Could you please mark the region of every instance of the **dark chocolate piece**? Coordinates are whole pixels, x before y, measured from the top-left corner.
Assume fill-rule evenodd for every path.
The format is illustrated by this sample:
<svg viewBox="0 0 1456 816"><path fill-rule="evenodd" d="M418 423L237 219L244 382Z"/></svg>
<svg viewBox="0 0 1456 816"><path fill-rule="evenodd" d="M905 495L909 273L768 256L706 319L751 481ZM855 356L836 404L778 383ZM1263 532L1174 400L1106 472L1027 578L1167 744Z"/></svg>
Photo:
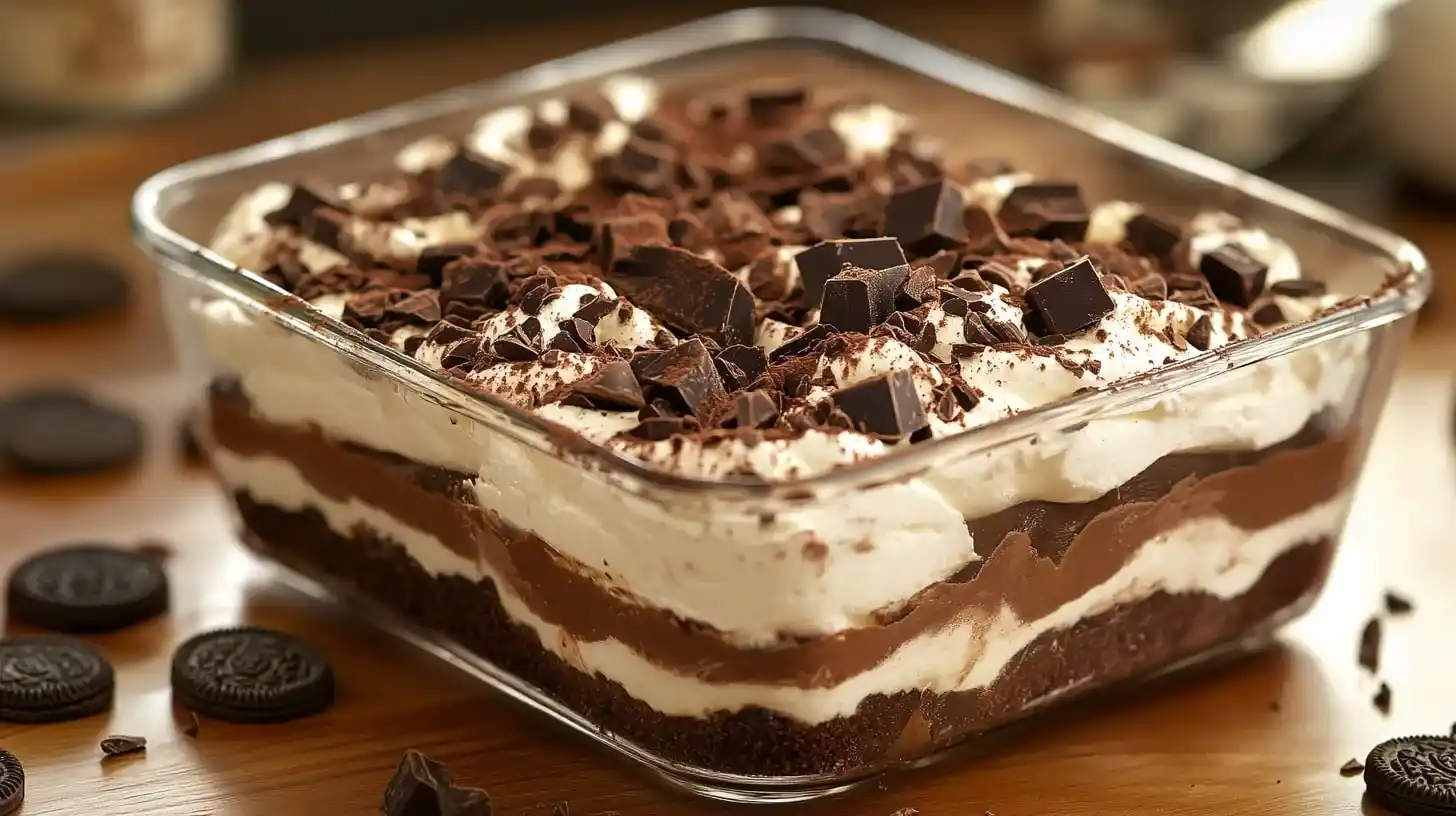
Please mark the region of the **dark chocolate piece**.
<svg viewBox="0 0 1456 816"><path fill-rule="evenodd" d="M131 285L125 268L108 259L71 252L58 252L20 258L0 268L0 321L32 325L77 321L122 309L130 297Z"/></svg>
<svg viewBox="0 0 1456 816"><path fill-rule="evenodd" d="M847 416L858 430L889 439L902 439L927 426L929 421L918 396L912 374L902 369L838 390L830 396L834 405Z"/></svg>
<svg viewBox="0 0 1456 816"><path fill-rule="evenodd" d="M1269 285L1269 291L1276 295L1298 298L1317 297L1326 294L1328 288L1324 282L1316 280L1301 278L1277 281Z"/></svg>
<svg viewBox="0 0 1456 816"><path fill-rule="evenodd" d="M99 746L105 757L119 756L144 751L147 745L147 738L139 736L113 735L103 738L100 742Z"/></svg>
<svg viewBox="0 0 1456 816"><path fill-rule="evenodd" d="M478 200L489 200L499 194L513 170L511 166L495 159L482 155L462 146L449 161L439 170L435 180L436 187L442 194L463 196Z"/></svg>
<svg viewBox="0 0 1456 816"><path fill-rule="evenodd" d="M328 708L334 700L334 677L331 667L320 652L289 634L257 627L242 627L203 632L185 641L174 653L171 666L172 697L185 708L215 719L247 723L282 722L316 714Z"/></svg>
<svg viewBox="0 0 1456 816"><path fill-rule="evenodd" d="M818 304L822 298L825 283L848 266L864 269L882 270L905 266L907 262L902 248L894 238L870 238L827 241L800 251L794 258L799 270L804 289L803 301L808 304Z"/></svg>
<svg viewBox="0 0 1456 816"><path fill-rule="evenodd" d="M1090 212L1077 184L1056 182L1034 182L1013 189L1003 202L999 211L999 221L1009 234L1016 235L1028 235L1047 240L1083 241L1090 218Z"/></svg>
<svg viewBox="0 0 1456 816"><path fill-rule="evenodd" d="M687 425L681 418L666 416L645 417L637 426L635 426L626 433L631 437L651 442L662 441L687 430Z"/></svg>
<svg viewBox="0 0 1456 816"><path fill-rule="evenodd" d="M457 302L481 306L487 306L503 302L507 294L507 276L503 264L494 261L463 258L446 265L443 270L440 297L442 304Z"/></svg>
<svg viewBox="0 0 1456 816"><path fill-rule="evenodd" d="M738 428L766 428L772 426L780 413L772 398L764 392L755 390L738 394L735 401L736 423Z"/></svg>
<svg viewBox="0 0 1456 816"><path fill-rule="evenodd" d="M699 417L706 417L726 396L711 354L701 340L695 338L684 342L656 357L641 368L640 377L643 383L651 386L650 395L665 397L687 412Z"/></svg>
<svg viewBox="0 0 1456 816"><path fill-rule="evenodd" d="M1358 662L1361 667L1372 673L1378 672L1379 660L1382 637L1382 631L1380 619L1371 617L1366 623L1361 632L1358 651Z"/></svg>
<svg viewBox="0 0 1456 816"><path fill-rule="evenodd" d="M1339 770L1341 775L1347 777L1352 777L1360 774L1364 770L1365 765L1355 758L1351 758L1344 763Z"/></svg>
<svg viewBox="0 0 1456 816"><path fill-rule="evenodd" d="M1268 270L1267 265L1255 258L1241 247L1229 243L1203 255L1199 264L1199 270L1207 281L1214 296L1225 303L1248 308L1263 291Z"/></svg>
<svg viewBox="0 0 1456 816"><path fill-rule="evenodd" d="M1140 254L1159 259L1166 259L1170 257L1174 249L1182 239L1183 231L1181 226L1167 219L1144 212L1135 216L1126 223L1125 228L1126 241Z"/></svg>
<svg viewBox="0 0 1456 816"><path fill-rule="evenodd" d="M608 280L622 294L637 305L650 311L664 323L686 333L702 333L724 346L752 343L756 322L754 298L746 286L723 267L681 248L664 246L638 246L611 270Z"/></svg>
<svg viewBox="0 0 1456 816"><path fill-rule="evenodd" d="M746 108L748 117L755 125L765 128L776 128L791 123L806 111L809 100L808 92L802 88L782 88L750 91L746 96Z"/></svg>
<svg viewBox="0 0 1456 816"><path fill-rule="evenodd" d="M767 371L768 365L768 356L761 347L748 345L734 345L725 348L717 354L717 359L730 364L741 370L750 383L755 381Z"/></svg>
<svg viewBox="0 0 1456 816"><path fill-rule="evenodd" d="M1260 327L1272 327L1284 323L1286 319L1283 311L1278 304L1270 302L1262 305L1250 314L1251 320Z"/></svg>
<svg viewBox="0 0 1456 816"><path fill-rule="evenodd" d="M770 360L774 362L802 355L811 351L822 341L836 334L838 330L827 324L820 323L811 326L774 350L769 356Z"/></svg>
<svg viewBox="0 0 1456 816"><path fill-rule="evenodd" d="M473 254L477 248L471 244L454 243L430 246L423 249L416 261L415 272L430 278L430 286L440 287L445 267L456 260Z"/></svg>
<svg viewBox="0 0 1456 816"><path fill-rule="evenodd" d="M651 213L610 217L602 220L596 240L598 262L603 270L611 270L617 262L628 257L633 249L639 246L665 246L672 243L667 228L667 223L658 215Z"/></svg>
<svg viewBox="0 0 1456 816"><path fill-rule="evenodd" d="M1384 595L1384 607L1387 613L1396 616L1401 616L1409 614L1414 611L1414 604L1408 599L1403 596L1392 591L1387 591Z"/></svg>
<svg viewBox="0 0 1456 816"><path fill-rule="evenodd" d="M895 295L894 304L897 309L912 310L927 302L934 300L937 296L937 287L941 280L932 267L921 265L911 269L901 282Z"/></svg>
<svg viewBox="0 0 1456 816"><path fill-rule="evenodd" d="M613 411L618 410L638 410L647 405L643 394L629 361L615 360L604 364L596 373L574 383L570 386L568 395L562 400L563 404L592 409Z"/></svg>
<svg viewBox="0 0 1456 816"><path fill-rule="evenodd" d="M384 309L384 317L388 318L393 317L412 323L423 325L431 325L439 321L442 317L440 294L437 290L427 289L411 293L403 299L391 304Z"/></svg>
<svg viewBox="0 0 1456 816"><path fill-rule="evenodd" d="M923 255L929 255L964 243L968 234L963 219L964 198L959 189L948 180L938 179L925 185L897 191L891 195L885 209L884 220L884 233L899 240L900 245Z"/></svg>
<svg viewBox="0 0 1456 816"><path fill-rule="evenodd" d="M293 185L289 198L280 209L264 215L264 222L272 226L289 226L299 229L305 220L319 209L347 210L345 205L337 198L312 185L300 184Z"/></svg>
<svg viewBox="0 0 1456 816"><path fill-rule="evenodd" d="M22 561L9 575L6 606L13 617L37 627L68 633L95 633L115 631L154 617L166 611L169 604L169 591L167 578L158 561L136 551L101 545L85 544L44 551Z"/></svg>
<svg viewBox="0 0 1456 816"><path fill-rule="evenodd" d="M111 665L102 652L85 641L61 636L18 636L0 640L0 721L20 723L46 723L77 719L97 714L110 708L114 690L114 673Z"/></svg>
<svg viewBox="0 0 1456 816"><path fill-rule="evenodd" d="M1026 300L1036 321L1039 333L1069 336L1093 325L1113 310L1114 304L1102 285L1098 272L1089 258L1084 257L1028 288L1025 294Z"/></svg>
<svg viewBox="0 0 1456 816"><path fill-rule="evenodd" d="M1188 331L1186 338L1188 345L1205 352L1211 345L1213 328L1211 319L1206 313L1198 317Z"/></svg>
<svg viewBox="0 0 1456 816"><path fill-rule="evenodd" d="M846 144L834 130L822 125L814 125L777 139L770 140L759 149L759 160L761 167L771 173L797 173L810 172L822 167L844 161L846 157Z"/></svg>
<svg viewBox="0 0 1456 816"><path fill-rule="evenodd" d="M457 787L449 768L414 749L409 749L403 755L385 789L381 809L383 816L491 816L492 808L490 796L482 789Z"/></svg>
<svg viewBox="0 0 1456 816"><path fill-rule="evenodd" d="M1372 704L1382 715L1388 715L1391 709L1392 697L1391 689L1387 683L1381 682L1372 698Z"/></svg>
<svg viewBox="0 0 1456 816"><path fill-rule="evenodd" d="M897 292L909 273L908 265L881 270L848 268L826 281L823 291L819 321L842 331L864 333L883 322L894 311Z"/></svg>
<svg viewBox="0 0 1456 816"><path fill-rule="evenodd" d="M660 191L669 186L674 178L677 164L677 151L669 145L641 138L630 138L620 151L605 162L604 169L606 178L623 186L627 189L650 193Z"/></svg>

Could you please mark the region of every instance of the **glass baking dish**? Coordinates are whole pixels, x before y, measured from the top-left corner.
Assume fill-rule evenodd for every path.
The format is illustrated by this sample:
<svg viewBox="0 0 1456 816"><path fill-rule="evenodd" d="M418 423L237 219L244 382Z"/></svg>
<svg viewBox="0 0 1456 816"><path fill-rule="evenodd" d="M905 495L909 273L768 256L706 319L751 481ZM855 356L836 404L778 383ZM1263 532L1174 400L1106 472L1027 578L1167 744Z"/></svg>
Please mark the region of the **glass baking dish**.
<svg viewBox="0 0 1456 816"><path fill-rule="evenodd" d="M146 181L134 198L135 238L159 263L169 318L185 369L210 395L213 463L235 498L246 544L308 586L348 602L501 690L700 795L738 801L796 801L845 790L887 769L923 762L1080 699L1265 643L1273 629L1304 611L1321 589L1368 439L1415 311L1431 287L1424 259L1410 243L1274 185L1098 115L1023 80L854 16L812 8L740 10L558 60L509 76L173 168ZM267 181L358 181L423 135L462 132L485 111L567 95L625 73L689 92L763 80L796 80L827 99L878 99L913 117L955 157L998 156L1037 174L1077 178L1095 200L1130 199L1188 213L1216 207L1267 229L1293 246L1311 276L1365 300L1322 317L969 431L814 476L778 481L678 477L562 433L538 416L476 393L317 311L208 248L213 232L237 199Z"/></svg>

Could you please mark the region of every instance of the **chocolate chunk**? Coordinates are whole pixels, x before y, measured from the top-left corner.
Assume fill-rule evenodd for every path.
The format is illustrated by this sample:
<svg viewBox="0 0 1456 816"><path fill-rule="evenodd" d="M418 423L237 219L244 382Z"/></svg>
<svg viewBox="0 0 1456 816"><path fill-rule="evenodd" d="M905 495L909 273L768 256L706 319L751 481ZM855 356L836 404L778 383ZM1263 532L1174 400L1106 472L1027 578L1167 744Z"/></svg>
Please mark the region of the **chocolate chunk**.
<svg viewBox="0 0 1456 816"><path fill-rule="evenodd" d="M1012 235L1028 235L1047 240L1080 241L1084 239L1090 216L1090 212L1082 196L1079 186L1071 183L1049 182L1037 182L1016 187L1005 199L999 211L1000 224Z"/></svg>
<svg viewBox="0 0 1456 816"><path fill-rule="evenodd" d="M665 440L688 429L687 423L681 418L665 416L646 417L637 425L628 431L628 435L635 438L653 442Z"/></svg>
<svg viewBox="0 0 1456 816"><path fill-rule="evenodd" d="M433 324L441 319L440 293L432 288L412 293L401 300L386 307L384 313L385 318L394 317L413 323L427 325Z"/></svg>
<svg viewBox="0 0 1456 816"><path fill-rule="evenodd" d="M0 321L31 325L62 323L87 319L121 309L130 298L130 278L125 268L108 259L74 252L57 252L23 257L0 267Z"/></svg>
<svg viewBox="0 0 1456 816"><path fill-rule="evenodd" d="M703 227L720 240L730 239L747 235L765 235L775 231L774 224L753 199L741 190L720 191L712 196L703 215Z"/></svg>
<svg viewBox="0 0 1456 816"><path fill-rule="evenodd" d="M1387 613L1397 616L1401 616L1409 614L1414 610L1414 606L1412 602L1403 596L1391 591L1387 591L1384 595L1384 607Z"/></svg>
<svg viewBox="0 0 1456 816"><path fill-rule="evenodd" d="M559 330L557 337L567 337L582 351L589 349L596 344L595 328L594 324L580 318L572 317L559 324Z"/></svg>
<svg viewBox="0 0 1456 816"><path fill-rule="evenodd" d="M100 633L116 631L155 617L165 612L169 605L169 587L166 574L157 561L133 550L97 544L67 546L41 552L22 561L11 571L7 589L7 608L13 618L41 628L70 633Z"/></svg>
<svg viewBox="0 0 1456 816"><path fill-rule="evenodd" d="M784 138L772 140L761 147L759 157L760 165L769 172L778 173L808 172L829 165L844 161L846 157L846 146L843 140L833 129L820 125L815 125L795 132Z"/></svg>
<svg viewBox="0 0 1456 816"><path fill-rule="evenodd" d="M660 216L652 213L611 217L601 220L596 241L598 262L603 270L611 270L616 263L629 256L634 248L640 246L666 246L672 242L668 233L667 224Z"/></svg>
<svg viewBox="0 0 1456 816"><path fill-rule="evenodd" d="M114 669L101 651L86 641L61 636L32 635L7 637L0 641L0 722L21 723L47 723L74 720L98 714L110 708L114 693Z"/></svg>
<svg viewBox="0 0 1456 816"><path fill-rule="evenodd" d="M144 751L147 745L147 738L138 736L114 735L103 738L100 742L99 746L104 756L109 757L124 755Z"/></svg>
<svg viewBox="0 0 1456 816"><path fill-rule="evenodd" d="M930 183L893 193L886 206L884 217L884 233L897 239L902 246L923 255L927 255L959 245L967 239L967 232L961 216L965 200L959 189L947 180L939 179Z"/></svg>
<svg viewBox="0 0 1456 816"><path fill-rule="evenodd" d="M1328 288L1324 282L1310 279L1297 278L1286 280L1277 281L1269 285L1269 291L1276 295L1296 298L1317 297L1326 294Z"/></svg>
<svg viewBox="0 0 1456 816"><path fill-rule="evenodd" d="M1149 300L1158 301L1167 299L1168 293L1167 281L1160 275L1153 274L1141 277L1133 281L1130 287L1131 292Z"/></svg>
<svg viewBox="0 0 1456 816"><path fill-rule="evenodd" d="M1201 351L1207 351L1212 344L1213 334L1212 322L1208 314L1199 316L1187 332L1186 339L1189 345Z"/></svg>
<svg viewBox="0 0 1456 816"><path fill-rule="evenodd" d="M477 338L468 338L449 345L441 355L441 366L447 370L461 366L474 364L481 355L482 341Z"/></svg>
<svg viewBox="0 0 1456 816"><path fill-rule="evenodd" d="M1377 672L1379 667L1379 659L1382 636L1381 621L1377 618L1371 618L1366 623L1361 632L1358 651L1358 664L1372 673Z"/></svg>
<svg viewBox="0 0 1456 816"><path fill-rule="evenodd" d="M798 197L802 227L814 238L823 241L841 239L850 223L865 210L865 201L863 197L850 193L826 193L809 188Z"/></svg>
<svg viewBox="0 0 1456 816"><path fill-rule="evenodd" d="M725 390L730 393L746 388L752 382L740 367L715 356L714 364Z"/></svg>
<svg viewBox="0 0 1456 816"><path fill-rule="evenodd" d="M439 170L434 183L439 192L447 196L457 195L479 200L487 200L496 196L503 188L513 169L510 165L463 147Z"/></svg>
<svg viewBox="0 0 1456 816"><path fill-rule="evenodd" d="M1000 342L998 335L988 326L982 315L974 313L964 313L963 318L963 334L966 344L979 347L991 346Z"/></svg>
<svg viewBox="0 0 1456 816"><path fill-rule="evenodd" d="M1199 270L1207 281L1213 295L1223 302L1242 307L1249 307L1263 291L1268 270L1267 265L1255 258L1241 247L1229 243L1203 255L1199 264Z"/></svg>
<svg viewBox="0 0 1456 816"><path fill-rule="evenodd" d="M651 311L664 323L686 333L702 333L724 346L753 343L756 320L754 298L747 288L727 270L707 259L677 247L655 246L639 246L632 250L629 257L616 265L609 274L608 281L631 301Z"/></svg>
<svg viewBox="0 0 1456 816"><path fill-rule="evenodd" d="M1089 258L1084 257L1026 289L1025 297L1035 319L1040 334L1072 335L1096 323L1114 309L1114 304L1101 283L1098 272Z"/></svg>
<svg viewBox="0 0 1456 816"><path fill-rule="evenodd" d="M1391 709L1392 699L1392 693L1390 688L1387 683L1381 682L1372 698L1372 705L1382 714L1388 715ZM1452 778L1452 782L1447 784L1456 783L1456 778ZM1455 750L1452 754L1456 754Z"/></svg>
<svg viewBox="0 0 1456 816"><path fill-rule="evenodd" d="M734 366L743 373L749 382L755 381L767 371L768 365L768 357L761 347L740 344L727 347L717 354L717 359Z"/></svg>
<svg viewBox="0 0 1456 816"><path fill-rule="evenodd" d="M897 370L835 392L830 396L834 405L850 419L858 430L888 439L902 439L928 425L928 418L918 396L912 374L904 370Z"/></svg>
<svg viewBox="0 0 1456 816"><path fill-rule="evenodd" d="M567 103L567 127L571 130L589 135L595 135L600 132L607 121L614 118L603 100L574 99Z"/></svg>
<svg viewBox="0 0 1456 816"><path fill-rule="evenodd" d="M502 264L489 261L463 258L446 265L443 270L440 299L443 304L454 302L485 306L504 302L508 291L506 270Z"/></svg>
<svg viewBox="0 0 1456 816"><path fill-rule="evenodd" d="M349 250L345 239L351 219L346 213L326 208L320 208L305 216L300 227L300 232L303 237L313 242L347 254Z"/></svg>
<svg viewBox="0 0 1456 816"><path fill-rule="evenodd" d="M955 277L961 273L962 259L959 253L948 250L943 250L920 260L917 264L931 270L935 277L947 280Z"/></svg>
<svg viewBox="0 0 1456 816"><path fill-rule="evenodd" d="M864 269L851 267L830 278L824 285L819 321L843 331L865 333L885 320L895 309L895 300L898 289L909 273L908 265L881 270Z"/></svg>
<svg viewBox="0 0 1456 816"><path fill-rule="evenodd" d="M509 362L530 362L539 358L539 353L524 340L509 336L505 336L492 342L489 349L491 354Z"/></svg>
<svg viewBox="0 0 1456 816"><path fill-rule="evenodd" d="M968 291L948 282L940 284L937 288L938 294L942 309L948 314L964 317L970 312L988 313L991 307L991 302L984 293Z"/></svg>
<svg viewBox="0 0 1456 816"><path fill-rule="evenodd" d="M580 319L595 328L603 318L621 305L621 301L602 298L587 302L583 301L583 305L573 314L573 318Z"/></svg>
<svg viewBox="0 0 1456 816"><path fill-rule="evenodd" d="M918 266L909 270L896 293L894 303L895 307L902 310L912 310L927 302L936 299L937 287L940 281L939 277L930 266Z"/></svg>
<svg viewBox="0 0 1456 816"><path fill-rule="evenodd" d="M791 123L806 111L809 100L808 92L801 88L753 90L746 95L746 108L749 119L756 125L763 128L777 128Z"/></svg>
<svg viewBox="0 0 1456 816"><path fill-rule="evenodd" d="M1262 305L1251 313L1250 316L1254 323L1262 327L1271 327L1284 323L1286 319L1283 311L1278 304L1270 302Z"/></svg>
<svg viewBox="0 0 1456 816"><path fill-rule="evenodd" d="M780 413L772 398L764 392L755 390L739 394L735 399L736 425L740 428L766 428L772 426Z"/></svg>
<svg viewBox="0 0 1456 816"><path fill-rule="evenodd" d="M416 262L415 271L430 278L430 286L438 287L441 283L445 267L460 258L473 254L477 249L473 244L453 243L427 247L422 250Z"/></svg>
<svg viewBox="0 0 1456 816"><path fill-rule="evenodd" d="M643 383L651 386L651 396L663 396L695 416L706 417L726 396L711 355L701 340L693 339L684 342L658 356L640 369L640 376Z"/></svg>
<svg viewBox="0 0 1456 816"><path fill-rule="evenodd" d="M324 192L316 186L304 184L295 184L292 189L289 198L281 208L265 215L263 220L268 224L274 226L289 226L299 229L305 220L317 210L321 209L346 210L344 204L338 199Z"/></svg>
<svg viewBox="0 0 1456 816"><path fill-rule="evenodd" d="M323 712L334 700L334 675L325 657L314 647L282 632L256 627L238 627L204 632L187 639L174 653L170 670L173 699L185 708L213 718L231 722L262 723L284 722Z"/></svg>
<svg viewBox="0 0 1456 816"><path fill-rule="evenodd" d="M561 401L566 405L609 411L642 409L647 403L629 362L621 359L605 363L595 374L571 384L568 395Z"/></svg>
<svg viewBox="0 0 1456 816"><path fill-rule="evenodd" d="M904 311L898 311L889 316L883 325L904 331L913 337L919 333L923 324L920 319Z"/></svg>
<svg viewBox="0 0 1456 816"><path fill-rule="evenodd" d="M821 342L837 333L837 328L822 323L813 325L776 349L769 355L771 361L777 361L805 354L815 349Z"/></svg>
<svg viewBox="0 0 1456 816"><path fill-rule="evenodd" d="M824 284L847 266L875 270L884 270L907 265L904 252L895 238L870 238L827 241L800 251L794 258L799 270L804 289L803 300L809 304L818 304L823 296Z"/></svg>
<svg viewBox="0 0 1456 816"><path fill-rule="evenodd" d="M466 339L473 336L471 331L450 321L444 321L432 327L423 338L431 344L444 345Z"/></svg>
<svg viewBox="0 0 1456 816"><path fill-rule="evenodd" d="M676 172L677 152L669 145L640 138L631 138L623 147L620 152L608 159L603 166L605 177L626 189L650 193L662 190L671 184Z"/></svg>
<svg viewBox="0 0 1456 816"><path fill-rule="evenodd" d="M1159 259L1167 259L1181 240L1183 231L1180 225L1159 216L1143 212L1130 219L1125 226L1126 241L1140 254Z"/></svg>
<svg viewBox="0 0 1456 816"><path fill-rule="evenodd" d="M1340 767L1339 771L1342 776L1351 777L1361 774L1365 767L1365 765L1355 758L1351 758Z"/></svg>
<svg viewBox="0 0 1456 816"><path fill-rule="evenodd" d="M473 788L465 788L455 785L453 775L444 765L427 757L415 749L405 751L385 789L380 812L385 816L489 816L492 812L491 799L485 791Z"/></svg>
<svg viewBox="0 0 1456 816"><path fill-rule="evenodd" d="M982 206L976 205L964 206L961 215L962 227L966 237L966 241L974 245L980 245L990 240L1002 237L1002 232L994 216Z"/></svg>

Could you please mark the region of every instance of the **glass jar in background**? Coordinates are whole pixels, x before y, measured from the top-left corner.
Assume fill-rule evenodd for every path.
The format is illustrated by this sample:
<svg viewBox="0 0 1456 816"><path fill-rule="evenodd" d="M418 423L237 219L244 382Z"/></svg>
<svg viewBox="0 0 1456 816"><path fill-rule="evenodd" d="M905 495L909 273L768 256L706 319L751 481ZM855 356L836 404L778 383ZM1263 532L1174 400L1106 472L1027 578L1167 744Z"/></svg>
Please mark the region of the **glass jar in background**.
<svg viewBox="0 0 1456 816"><path fill-rule="evenodd" d="M229 72L233 59L231 0L0 0L0 105L35 112L78 116L143 114L164 110L188 102L213 87Z"/></svg>

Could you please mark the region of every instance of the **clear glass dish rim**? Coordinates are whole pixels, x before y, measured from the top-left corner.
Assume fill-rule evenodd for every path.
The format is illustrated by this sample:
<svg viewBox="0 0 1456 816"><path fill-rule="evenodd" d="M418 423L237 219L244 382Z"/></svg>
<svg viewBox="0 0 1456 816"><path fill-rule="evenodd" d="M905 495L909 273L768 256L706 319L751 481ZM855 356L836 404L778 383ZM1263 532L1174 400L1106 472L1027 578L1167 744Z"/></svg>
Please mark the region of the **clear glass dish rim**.
<svg viewBox="0 0 1456 816"><path fill-rule="evenodd" d="M1307 348L1346 334L1372 329L1414 313L1429 295L1433 283L1425 256L1408 240L1281 186L1098 113L1029 80L850 13L814 7L760 7L727 12L594 48L518 71L168 168L143 182L134 195L130 215L136 243L160 262L178 265L221 294L237 300L432 399L530 447L559 448L563 429L505 401L465 390L444 375L321 314L276 287L169 228L159 210L168 189L301 153L342 144L416 122L472 108L488 109L578 83L647 69L661 62L757 43L795 41L849 50L956 88L1060 123L1147 162L1201 178L1364 243L1394 264L1397 282L1359 306L945 438L909 446L826 473L780 481L696 478L662 471L580 438L571 440L572 464L594 466L628 486L726 501L779 501L792 505L838 493L911 478L946 461L975 455L1037 435L1048 427L1071 428L1154 397L1208 380L1226 371Z"/></svg>

